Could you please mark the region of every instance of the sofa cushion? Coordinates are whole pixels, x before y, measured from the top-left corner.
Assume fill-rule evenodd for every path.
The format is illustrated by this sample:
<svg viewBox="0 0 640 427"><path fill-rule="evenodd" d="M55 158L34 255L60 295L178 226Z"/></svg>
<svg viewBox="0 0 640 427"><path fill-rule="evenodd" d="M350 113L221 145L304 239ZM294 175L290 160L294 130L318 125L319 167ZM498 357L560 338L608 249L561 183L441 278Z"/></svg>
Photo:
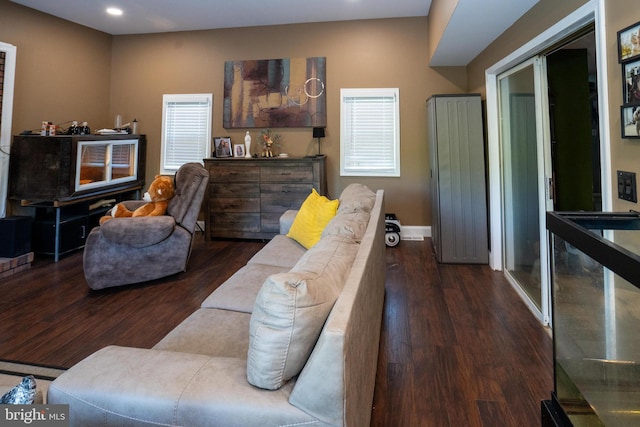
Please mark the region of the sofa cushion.
<svg viewBox="0 0 640 427"><path fill-rule="evenodd" d="M250 314L246 313L233 311L201 308L195 311L169 333L152 348L156 350L173 351L195 354L201 354L216 357L231 357L245 359L247 354L249 337L248 331L250 318Z"/></svg>
<svg viewBox="0 0 640 427"><path fill-rule="evenodd" d="M235 273L207 297L201 304L201 308L214 308L237 311L247 313L252 313L256 297L265 280L272 274L280 273L288 271L289 267L283 267L252 263L244 266Z"/></svg>
<svg viewBox="0 0 640 427"><path fill-rule="evenodd" d="M308 249L315 245L320 239L323 230L327 224L336 214L339 204L338 200L330 200L324 196L320 196L314 188L311 193L304 201L299 210L286 237L292 238Z"/></svg>
<svg viewBox="0 0 640 427"><path fill-rule="evenodd" d="M318 276L322 275L327 278L339 284L340 291L347 273L350 269L359 247L351 238L342 236L329 236L322 239L311 249L304 254L296 264L292 267L291 272L299 272L313 274Z"/></svg>
<svg viewBox="0 0 640 427"><path fill-rule="evenodd" d="M260 264L286 268L289 269L293 267L304 253L307 251L304 247L294 240L284 235L276 235L259 251L248 261L248 264Z"/></svg>
<svg viewBox="0 0 640 427"><path fill-rule="evenodd" d="M258 387L272 390L281 387L285 382L299 373L304 365L316 342L326 319L341 290L359 246L348 239L337 237L323 239L303 256L290 272L272 275L265 282L257 296L250 323L249 350L247 364L247 377L249 382Z"/></svg>
<svg viewBox="0 0 640 427"><path fill-rule="evenodd" d="M361 242L366 230L370 217L370 213L366 212L351 212L336 215L326 226L322 233L322 239L323 239L329 236L341 236L349 238L356 242Z"/></svg>
<svg viewBox="0 0 640 427"><path fill-rule="evenodd" d="M319 426L321 422L287 402L294 383L292 381L276 392L266 392L250 385L246 380L246 366L245 359L222 357L209 357L204 355L167 351L110 346L98 351L64 373L50 387L51 404L66 404L70 406L71 418L70 425L95 426L215 426L236 427L259 426Z"/></svg>
<svg viewBox="0 0 640 427"><path fill-rule="evenodd" d="M338 214L354 212L370 212L374 205L376 197L375 193L369 189L366 185L354 183L349 185L344 189L339 198L339 203Z"/></svg>

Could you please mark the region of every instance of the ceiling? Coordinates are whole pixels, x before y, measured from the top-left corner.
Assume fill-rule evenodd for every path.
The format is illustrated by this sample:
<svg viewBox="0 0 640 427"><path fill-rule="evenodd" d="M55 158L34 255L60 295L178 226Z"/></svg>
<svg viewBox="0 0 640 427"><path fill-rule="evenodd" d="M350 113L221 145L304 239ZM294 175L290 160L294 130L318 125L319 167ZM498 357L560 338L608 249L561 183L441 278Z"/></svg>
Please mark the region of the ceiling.
<svg viewBox="0 0 640 427"><path fill-rule="evenodd" d="M433 0L325 0L319 1L285 0L85 0L10 0L16 3L113 35L152 33L302 23L427 16ZM457 4L430 65L466 65L539 0L457 0ZM105 12L108 7L118 7L124 11L122 16L110 16Z"/></svg>

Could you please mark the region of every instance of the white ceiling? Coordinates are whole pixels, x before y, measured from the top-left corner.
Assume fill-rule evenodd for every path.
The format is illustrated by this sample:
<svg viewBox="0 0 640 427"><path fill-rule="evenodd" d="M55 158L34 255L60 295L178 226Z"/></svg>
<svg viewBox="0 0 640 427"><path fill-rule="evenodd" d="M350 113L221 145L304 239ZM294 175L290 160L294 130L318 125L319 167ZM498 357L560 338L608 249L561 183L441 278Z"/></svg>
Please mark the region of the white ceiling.
<svg viewBox="0 0 640 427"><path fill-rule="evenodd" d="M302 23L388 18L428 16L432 0L328 0L316 1L294 0L74 0L10 0L16 3L113 35L152 33ZM458 4L441 40L431 65L465 65L470 61L539 0L458 0ZM108 7L119 7L124 13L121 17L112 17L105 12Z"/></svg>
<svg viewBox="0 0 640 427"><path fill-rule="evenodd" d="M508 28L512 25L525 13L535 5L540 0L459 0L456 8L448 23L436 50L431 59L430 66L465 66Z"/></svg>
<svg viewBox="0 0 640 427"><path fill-rule="evenodd" d="M226 28L284 24L398 17L427 16L432 0L322 0L318 1L298 0L89 0L11 0L17 3L114 35ZM123 15L119 17L108 16L104 11L109 7L117 7L123 10Z"/></svg>

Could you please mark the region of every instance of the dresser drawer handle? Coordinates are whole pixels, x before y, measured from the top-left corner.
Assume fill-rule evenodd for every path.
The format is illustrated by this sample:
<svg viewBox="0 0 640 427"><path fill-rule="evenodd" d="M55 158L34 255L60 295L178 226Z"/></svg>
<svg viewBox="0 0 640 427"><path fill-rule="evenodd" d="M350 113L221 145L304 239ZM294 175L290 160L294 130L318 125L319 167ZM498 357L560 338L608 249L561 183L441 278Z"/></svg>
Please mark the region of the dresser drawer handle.
<svg viewBox="0 0 640 427"><path fill-rule="evenodd" d="M291 172L283 172L280 174L286 176L291 175Z"/></svg>

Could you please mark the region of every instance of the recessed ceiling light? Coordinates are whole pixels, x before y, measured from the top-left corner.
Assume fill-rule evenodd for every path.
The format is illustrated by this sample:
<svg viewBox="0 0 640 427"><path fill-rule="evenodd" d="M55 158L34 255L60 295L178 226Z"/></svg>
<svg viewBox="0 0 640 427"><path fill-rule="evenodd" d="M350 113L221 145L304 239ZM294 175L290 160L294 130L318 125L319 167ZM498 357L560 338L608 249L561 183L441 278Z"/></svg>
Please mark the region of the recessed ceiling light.
<svg viewBox="0 0 640 427"><path fill-rule="evenodd" d="M119 16L123 14L123 12L122 10L118 8L111 7L106 9L107 13L114 16Z"/></svg>

